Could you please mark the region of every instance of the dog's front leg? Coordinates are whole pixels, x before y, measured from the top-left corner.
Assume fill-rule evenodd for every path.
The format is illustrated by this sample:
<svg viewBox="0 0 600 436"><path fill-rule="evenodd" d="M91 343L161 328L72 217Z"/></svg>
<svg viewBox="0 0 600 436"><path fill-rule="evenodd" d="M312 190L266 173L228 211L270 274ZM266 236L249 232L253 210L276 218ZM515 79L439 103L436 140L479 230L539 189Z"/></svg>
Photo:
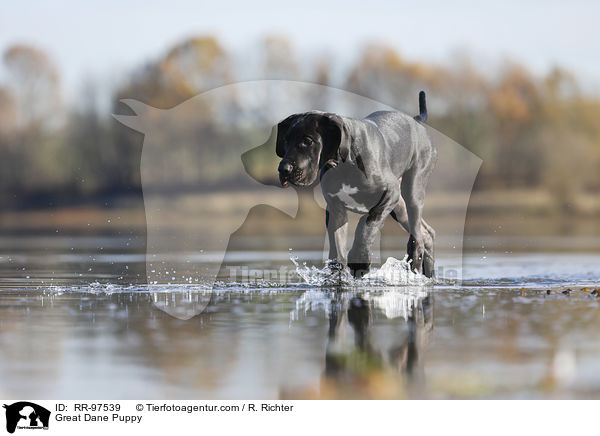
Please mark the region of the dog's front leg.
<svg viewBox="0 0 600 436"><path fill-rule="evenodd" d="M335 205L328 205L326 211L326 224L329 242L329 259L332 264L337 265L341 270L346 263L346 246L348 222L348 218L347 211L342 207Z"/></svg>
<svg viewBox="0 0 600 436"><path fill-rule="evenodd" d="M355 278L360 278L369 272L371 261L370 250L374 243L378 233L381 229L387 217L398 202L399 198L399 194L398 190L388 190L384 194L378 204L359 220L356 231L353 245L348 255L348 266Z"/></svg>

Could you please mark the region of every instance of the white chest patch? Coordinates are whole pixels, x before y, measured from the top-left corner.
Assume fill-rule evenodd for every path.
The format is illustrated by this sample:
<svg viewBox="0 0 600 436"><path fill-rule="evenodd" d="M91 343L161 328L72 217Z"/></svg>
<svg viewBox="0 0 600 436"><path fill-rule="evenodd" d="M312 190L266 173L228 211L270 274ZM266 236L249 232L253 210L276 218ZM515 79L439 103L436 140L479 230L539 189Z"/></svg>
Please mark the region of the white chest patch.
<svg viewBox="0 0 600 436"><path fill-rule="evenodd" d="M344 203L349 209L354 210L360 212L368 212L368 208L364 205L356 201L351 195L358 192L358 187L352 187L343 183L341 189L336 193L328 193L332 197L336 197Z"/></svg>

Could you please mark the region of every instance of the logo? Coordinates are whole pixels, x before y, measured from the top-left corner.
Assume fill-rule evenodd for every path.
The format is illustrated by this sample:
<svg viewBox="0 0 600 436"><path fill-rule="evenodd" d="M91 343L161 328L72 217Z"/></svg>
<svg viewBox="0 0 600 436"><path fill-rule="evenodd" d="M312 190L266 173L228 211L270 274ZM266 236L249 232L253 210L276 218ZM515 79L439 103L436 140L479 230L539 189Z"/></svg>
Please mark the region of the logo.
<svg viewBox="0 0 600 436"><path fill-rule="evenodd" d="M45 408L34 403L22 401L7 405L2 405L6 410L6 429L10 434L14 433L16 429L48 429L51 412Z"/></svg>
<svg viewBox="0 0 600 436"><path fill-rule="evenodd" d="M307 193L295 188L282 192L278 172L279 158L276 153L277 123L291 115L316 109L328 113L341 113L346 117L360 119L371 112L395 109L359 95L321 85L280 80L266 80L234 83L202 93L169 109L158 109L132 99L121 100L134 114L113 115L117 121L144 134L140 169L147 226L146 283L177 289L197 289L197 296L181 292L181 300L154 298L153 305L178 319L188 319L204 311L212 299L210 290L224 277L245 282L248 277L260 277L283 281L297 270L288 264L289 270L248 270L238 255L247 251L248 245L299 248L296 233L284 231L298 225L307 226L305 211L323 209L310 232L319 245L323 261L328 258L325 218L327 208L321 185ZM464 226L471 191L482 160L449 138L429 126L423 125L438 150L438 162L429 182L429 191L437 191L440 198L451 194L454 218L437 234L454 265L462 265L462 250ZM358 195L362 174L351 175L332 193L359 212L372 205ZM232 193L224 192L218 195L193 195L216 192L214 187L231 180ZM378 236L372 250L376 258L380 257ZM182 230L165 233L165 227L174 225ZM458 266L454 275L445 278L461 280ZM298 257L299 264L315 259ZM334 172L327 171L327 181ZM338 166L338 173L345 170Z"/></svg>

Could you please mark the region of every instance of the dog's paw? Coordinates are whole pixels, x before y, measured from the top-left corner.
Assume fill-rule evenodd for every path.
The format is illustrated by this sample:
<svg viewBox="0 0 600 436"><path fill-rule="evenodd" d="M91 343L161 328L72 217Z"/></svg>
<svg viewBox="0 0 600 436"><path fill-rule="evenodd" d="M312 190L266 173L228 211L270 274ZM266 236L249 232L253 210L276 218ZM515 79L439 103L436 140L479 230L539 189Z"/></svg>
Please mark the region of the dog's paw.
<svg viewBox="0 0 600 436"><path fill-rule="evenodd" d="M348 263L348 266L353 277L357 279L360 279L369 272L370 268L370 263L367 263L356 262L352 263Z"/></svg>
<svg viewBox="0 0 600 436"><path fill-rule="evenodd" d="M424 275L429 278L433 278L435 273L434 270L435 270L435 266L434 257L430 254L426 252L424 256L423 263L423 275Z"/></svg>
<svg viewBox="0 0 600 436"><path fill-rule="evenodd" d="M346 267L343 263L336 260L329 260L327 263L327 267L334 273L338 273L343 271L347 268Z"/></svg>
<svg viewBox="0 0 600 436"><path fill-rule="evenodd" d="M348 254L348 266L350 269L351 273L354 277L359 279L369 272L371 263L369 254L367 250L363 250L352 248Z"/></svg>
<svg viewBox="0 0 600 436"><path fill-rule="evenodd" d="M410 234L409 240L407 244L407 249L408 259L411 265L411 270L418 273L423 273L423 260L425 252L423 242L417 240Z"/></svg>
<svg viewBox="0 0 600 436"><path fill-rule="evenodd" d="M341 283L347 281L351 274L350 270L348 266L346 266L345 261L331 260L331 259L326 262L326 267L329 271L329 273L332 279L337 279Z"/></svg>

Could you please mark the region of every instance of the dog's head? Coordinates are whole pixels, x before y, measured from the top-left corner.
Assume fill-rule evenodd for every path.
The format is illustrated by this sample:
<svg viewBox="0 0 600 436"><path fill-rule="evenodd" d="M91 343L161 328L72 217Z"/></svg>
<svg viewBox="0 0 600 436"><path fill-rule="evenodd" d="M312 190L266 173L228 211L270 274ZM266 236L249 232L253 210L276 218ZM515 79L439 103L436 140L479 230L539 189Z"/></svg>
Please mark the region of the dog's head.
<svg viewBox="0 0 600 436"><path fill-rule="evenodd" d="M280 183L285 187L289 183L298 186L310 186L317 180L319 171L326 163L343 161L348 157L349 151L348 137L343 119L338 115L314 111L290 116L278 124L276 146L276 153L282 159L278 167Z"/></svg>

